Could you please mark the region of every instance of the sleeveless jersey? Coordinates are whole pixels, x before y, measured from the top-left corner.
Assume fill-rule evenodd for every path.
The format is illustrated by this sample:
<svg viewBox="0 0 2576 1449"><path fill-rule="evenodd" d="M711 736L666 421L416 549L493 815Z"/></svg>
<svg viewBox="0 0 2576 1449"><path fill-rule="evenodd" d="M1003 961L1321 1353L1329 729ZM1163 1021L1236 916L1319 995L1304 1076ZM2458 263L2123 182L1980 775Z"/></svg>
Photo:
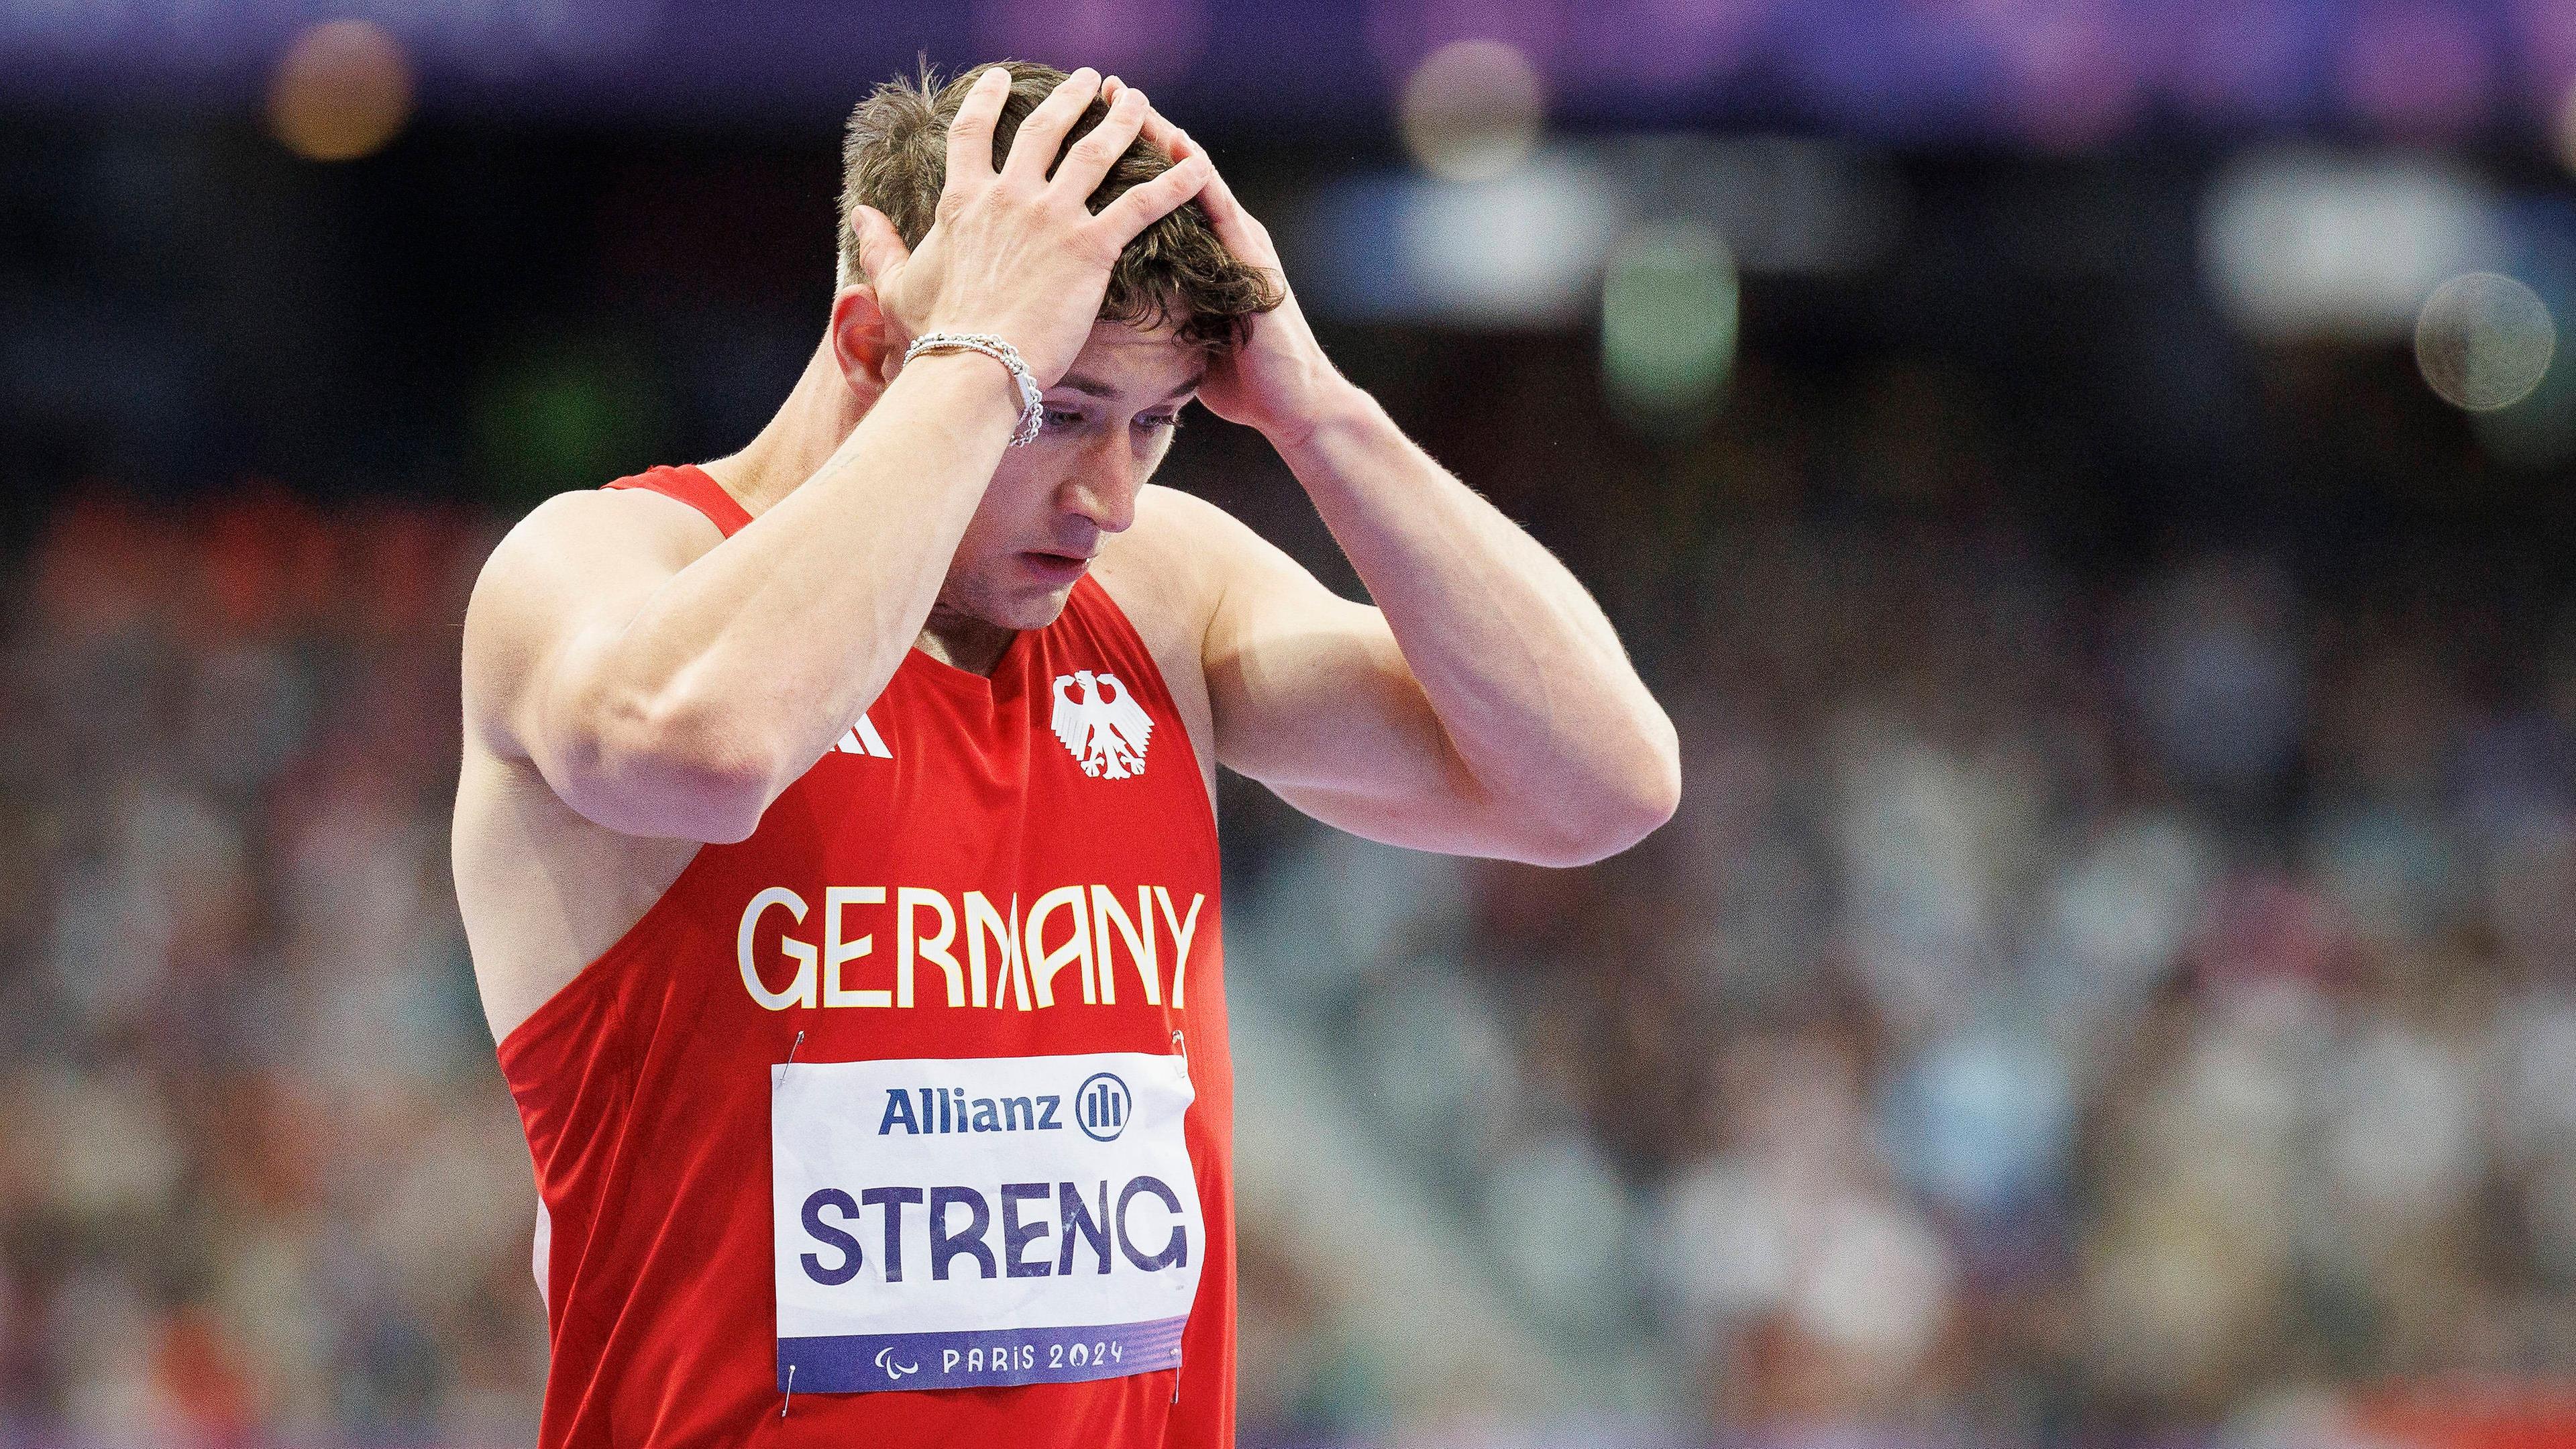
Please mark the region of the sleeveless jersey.
<svg viewBox="0 0 2576 1449"><path fill-rule="evenodd" d="M542 1245L551 1351L540 1446L1221 1446L1233 1443L1235 1331L1231 1118L1215 821L1190 740L1147 648L1099 583L1085 575L1055 623L1017 634L988 680L913 650L848 734L773 802L747 840L705 845L639 922L499 1044L552 1234ZM749 516L700 469L664 467L608 486L654 489L699 508L730 538Z"/></svg>

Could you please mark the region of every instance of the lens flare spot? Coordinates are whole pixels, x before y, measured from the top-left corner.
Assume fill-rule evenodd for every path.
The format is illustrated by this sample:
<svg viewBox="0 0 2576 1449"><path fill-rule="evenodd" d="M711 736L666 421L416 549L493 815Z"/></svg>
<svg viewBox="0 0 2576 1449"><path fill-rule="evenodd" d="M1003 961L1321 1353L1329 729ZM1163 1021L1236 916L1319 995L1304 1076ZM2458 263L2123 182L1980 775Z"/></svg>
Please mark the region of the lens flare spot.
<svg viewBox="0 0 2576 1449"><path fill-rule="evenodd" d="M1407 80L1401 97L1400 126L1408 150L1426 170L1449 180L1476 181L1503 175L1518 167L1534 151L1542 129L1546 100L1544 83L1533 64L1520 50L1494 39L1469 39L1445 45L1425 58Z"/></svg>
<svg viewBox="0 0 2576 1449"><path fill-rule="evenodd" d="M2420 371L2436 393L2455 406L2475 413L2507 408L2530 394L2547 372L2555 350L2556 328L2546 304L2527 284L2494 272L2472 272L2443 283L2426 302L2416 323L2415 348Z"/></svg>
<svg viewBox="0 0 2576 1449"><path fill-rule="evenodd" d="M399 42L383 27L370 21L343 19L313 25L299 34L277 63L268 92L268 117L273 134L292 152L309 160L333 162L357 159L379 151L397 135L410 117L414 98L411 66Z"/></svg>

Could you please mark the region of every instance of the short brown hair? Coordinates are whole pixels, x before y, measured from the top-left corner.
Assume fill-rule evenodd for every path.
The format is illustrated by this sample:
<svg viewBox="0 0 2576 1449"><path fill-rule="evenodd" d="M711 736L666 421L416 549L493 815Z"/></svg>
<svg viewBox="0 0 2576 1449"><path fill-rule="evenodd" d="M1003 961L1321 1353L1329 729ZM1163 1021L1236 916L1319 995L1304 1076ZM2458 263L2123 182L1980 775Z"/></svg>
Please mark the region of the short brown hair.
<svg viewBox="0 0 2576 1449"><path fill-rule="evenodd" d="M861 203L884 214L908 247L918 246L932 225L945 179L947 130L983 67L978 66L944 82L926 66L917 79L896 79L881 85L855 108L847 126L838 234L841 274L846 280L864 276L851 219ZM1099 318L1146 328L1170 322L1184 342L1209 350L1239 346L1253 316L1279 306L1284 294L1276 278L1235 258L1219 241L1205 213L1194 199L1153 223L1126 245L1113 268ZM994 164L1001 166L1022 120L1066 78L1063 72L1037 63L1005 61L1013 82L994 133ZM1170 160L1140 138L1122 155L1086 203L1094 213L1133 187L1169 169ZM1107 115L1107 105L1095 98L1066 136L1067 148Z"/></svg>

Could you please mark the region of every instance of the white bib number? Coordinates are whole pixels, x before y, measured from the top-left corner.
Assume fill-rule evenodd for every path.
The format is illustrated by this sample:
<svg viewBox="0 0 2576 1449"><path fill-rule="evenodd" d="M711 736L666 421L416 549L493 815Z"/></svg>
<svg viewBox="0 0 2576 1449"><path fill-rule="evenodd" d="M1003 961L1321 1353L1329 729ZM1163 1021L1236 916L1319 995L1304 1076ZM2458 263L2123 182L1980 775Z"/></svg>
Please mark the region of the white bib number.
<svg viewBox="0 0 2576 1449"><path fill-rule="evenodd" d="M773 1066L772 1161L778 1364L782 1391L843 1392L1004 1386L1100 1379L1174 1368L1208 1244L1182 1125L1194 1095L1183 1057L1142 1052L1037 1057L806 1063Z"/></svg>

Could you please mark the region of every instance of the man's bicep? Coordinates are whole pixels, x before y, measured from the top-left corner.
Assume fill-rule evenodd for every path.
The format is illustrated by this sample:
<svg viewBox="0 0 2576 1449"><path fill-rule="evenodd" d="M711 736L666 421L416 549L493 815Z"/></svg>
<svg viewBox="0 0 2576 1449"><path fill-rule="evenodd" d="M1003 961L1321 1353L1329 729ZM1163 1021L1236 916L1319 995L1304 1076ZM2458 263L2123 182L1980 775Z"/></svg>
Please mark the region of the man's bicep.
<svg viewBox="0 0 2576 1449"><path fill-rule="evenodd" d="M1240 535L1227 541L1225 582L1208 631L1206 666L1221 763L1268 786L1300 808L1332 824L1383 840L1398 832L1397 822L1463 807L1473 787L1380 610L1333 594L1285 553L1235 523Z"/></svg>

